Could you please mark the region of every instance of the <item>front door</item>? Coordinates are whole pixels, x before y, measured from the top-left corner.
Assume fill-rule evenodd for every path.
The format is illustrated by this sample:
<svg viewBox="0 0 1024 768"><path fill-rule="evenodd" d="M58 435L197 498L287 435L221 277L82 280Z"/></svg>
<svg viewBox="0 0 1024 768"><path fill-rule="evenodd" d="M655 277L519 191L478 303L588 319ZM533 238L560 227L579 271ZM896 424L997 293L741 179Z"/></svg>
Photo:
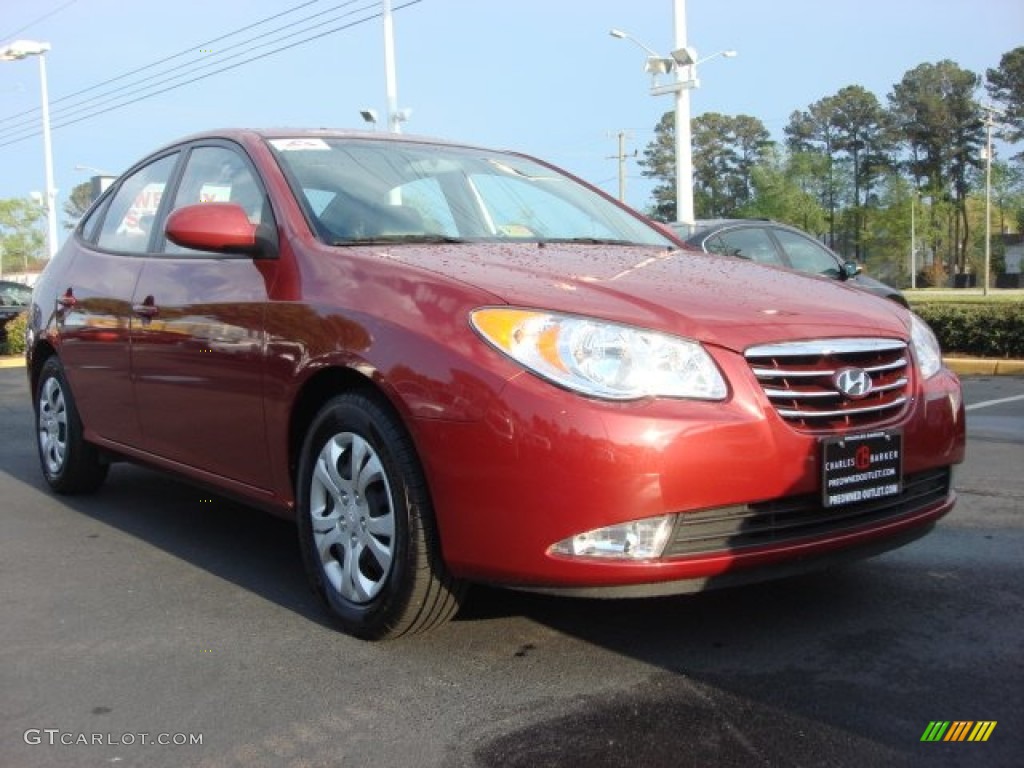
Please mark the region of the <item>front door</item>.
<svg viewBox="0 0 1024 768"><path fill-rule="evenodd" d="M131 332L133 378L145 449L167 460L201 470L214 482L233 481L253 488L268 489L270 478L263 405L265 337L264 318L268 293L264 280L251 257L218 255L185 250L168 242L147 258L134 293ZM228 201L241 203L254 219L266 214L261 189L246 158L234 147L215 145L192 147L171 209L198 202Z"/></svg>

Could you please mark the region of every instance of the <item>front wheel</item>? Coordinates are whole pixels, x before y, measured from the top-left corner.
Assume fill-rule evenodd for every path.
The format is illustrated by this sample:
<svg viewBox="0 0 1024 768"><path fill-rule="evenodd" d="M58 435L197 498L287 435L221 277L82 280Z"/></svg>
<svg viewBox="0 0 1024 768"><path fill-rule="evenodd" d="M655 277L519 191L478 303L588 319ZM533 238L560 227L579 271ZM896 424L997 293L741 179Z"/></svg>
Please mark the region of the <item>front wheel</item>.
<svg viewBox="0 0 1024 768"><path fill-rule="evenodd" d="M450 619L456 613L465 588L447 572L441 557L439 539L426 482L410 438L387 406L363 393L347 393L330 400L316 416L304 442L300 458L297 493L298 527L304 563L311 583L347 633L366 639L385 639L427 630Z"/></svg>
<svg viewBox="0 0 1024 768"><path fill-rule="evenodd" d="M101 459L99 450L83 438L84 430L61 363L56 357L50 357L43 365L39 376L36 397L36 421L37 443L41 466L45 479L54 490L62 494L88 493L96 490L105 480L110 466Z"/></svg>

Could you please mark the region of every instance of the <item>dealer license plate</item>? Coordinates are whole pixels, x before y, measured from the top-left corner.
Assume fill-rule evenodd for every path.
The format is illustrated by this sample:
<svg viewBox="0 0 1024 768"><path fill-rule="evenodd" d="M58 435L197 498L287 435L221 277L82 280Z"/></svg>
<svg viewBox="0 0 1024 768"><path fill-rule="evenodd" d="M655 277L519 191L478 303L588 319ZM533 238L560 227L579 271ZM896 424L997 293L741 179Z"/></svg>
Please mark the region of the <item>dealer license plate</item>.
<svg viewBox="0 0 1024 768"><path fill-rule="evenodd" d="M825 507L832 507L898 495L902 490L902 434L897 431L884 431L823 440L823 502Z"/></svg>

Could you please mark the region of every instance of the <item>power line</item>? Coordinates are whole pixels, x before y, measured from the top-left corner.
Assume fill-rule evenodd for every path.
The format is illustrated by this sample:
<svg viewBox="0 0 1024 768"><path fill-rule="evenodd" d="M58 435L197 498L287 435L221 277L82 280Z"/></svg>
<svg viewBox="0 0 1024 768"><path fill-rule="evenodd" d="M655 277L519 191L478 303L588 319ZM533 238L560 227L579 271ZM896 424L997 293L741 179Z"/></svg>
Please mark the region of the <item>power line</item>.
<svg viewBox="0 0 1024 768"><path fill-rule="evenodd" d="M79 96L95 91L107 85L121 81L143 72L159 67L164 64L245 32L319 2L321 0L307 0L284 11L264 18L230 32L190 47L171 55L56 99L50 100L51 115L57 116L83 103L116 92L117 88L96 96L78 100L76 104L67 105L63 107L55 106ZM37 106L23 112L8 116L1 121L4 125L0 133L16 133L36 121L41 110L41 106ZM120 87L130 87L162 74L158 74ZM165 71L171 72L178 68L194 65L194 61ZM357 0L350 0L340 5L351 4ZM331 10L341 6L334 6Z"/></svg>
<svg viewBox="0 0 1024 768"><path fill-rule="evenodd" d="M71 116L117 100L123 97L140 93L146 89L135 87L164 76L147 88L165 84L192 73L212 68L220 63L238 58L242 53L226 56L228 52L351 5L359 0L348 0L323 11L234 44L199 62L194 61L188 62L64 106L51 110L51 121L57 123ZM106 84L118 81L195 51L214 42L234 36L283 15L277 14L213 40L127 73L53 101L51 105L66 101L76 95L95 90ZM38 118L35 114L41 111L38 107L18 115L5 119L6 124L0 131L0 140L8 139L30 128L33 134ZM330 23L366 10L376 4L371 0L367 5L322 23ZM312 30L308 28L277 38L284 40ZM312 0L285 12L291 12L320 0ZM266 47L276 41L272 41L255 47ZM180 70L185 70L170 77L164 77Z"/></svg>
<svg viewBox="0 0 1024 768"><path fill-rule="evenodd" d="M76 2L78 0L69 0L55 9L42 15L34 20L11 32L0 36L0 40L4 40L12 38L16 35L57 14Z"/></svg>
<svg viewBox="0 0 1024 768"><path fill-rule="evenodd" d="M320 0L308 0L282 12L273 15L208 41L203 42L179 52L88 87L51 101L51 108L55 105L79 95L89 92L173 60L195 52L196 50L231 37L298 10L306 6L320 2ZM4 121L24 116L31 116L41 111L41 107L35 107L20 113L7 117Z"/></svg>
<svg viewBox="0 0 1024 768"><path fill-rule="evenodd" d="M274 55L283 51L288 50L318 39L359 25L381 16L381 12L379 12L370 15L315 34L292 43L287 44L261 54L198 76L182 82L175 83L166 87L153 90L133 98L121 102L108 107L100 107L99 103L87 106L87 109L91 108L93 111L74 119L62 121L53 126L53 130L75 124L102 114L106 114L110 112L159 95L230 70L235 69L249 63ZM22 135L16 135L0 142L0 148L8 146L33 137L39 134L39 130L34 129L29 132ZM401 10L412 5L422 2L422 0L410 0L394 8L395 11ZM304 32L308 32L309 28L300 32L294 33L265 44L258 47L264 47ZM353 15L358 12L368 10L371 6L365 6L357 10L344 14L341 18ZM251 28L256 25L251 25L243 29L217 39L223 39L246 29ZM225 59L221 59L220 63L231 58L237 58L237 55ZM138 92L134 91L128 94L122 94L121 97L127 96ZM350 0L350 2L341 5L349 5L357 0ZM216 65L214 64L209 64L199 69ZM136 85L144 81L139 81L131 85ZM150 88L160 84L155 82ZM183 73L177 76L181 77L188 73ZM189 51L194 51L196 48L190 48ZM175 76L168 80L178 79ZM301 5L295 8L304 7ZM376 1L372 5L376 6ZM14 129L16 134L18 129ZM302 5L307 5L310 3L306 3ZM202 43L201 46L208 43ZM184 54L176 54L179 56ZM195 69L191 71L199 71ZM136 70L132 73L140 71Z"/></svg>

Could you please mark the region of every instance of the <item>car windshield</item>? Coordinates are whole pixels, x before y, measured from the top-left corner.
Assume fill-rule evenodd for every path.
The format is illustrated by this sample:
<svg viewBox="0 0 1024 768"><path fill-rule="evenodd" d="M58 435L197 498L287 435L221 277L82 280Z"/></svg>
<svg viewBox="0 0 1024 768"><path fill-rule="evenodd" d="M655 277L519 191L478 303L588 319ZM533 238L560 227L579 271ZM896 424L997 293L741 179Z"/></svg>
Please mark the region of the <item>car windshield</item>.
<svg viewBox="0 0 1024 768"><path fill-rule="evenodd" d="M672 247L671 242L652 227L586 187L550 167L518 155L442 145L360 139L298 138L269 140L269 142L312 226L321 239L336 246L375 242L431 242L496 241L610 243Z"/></svg>
<svg viewBox="0 0 1024 768"><path fill-rule="evenodd" d="M20 284L12 283L4 283L0 285L0 306L28 306L30 302L32 292L31 288Z"/></svg>

